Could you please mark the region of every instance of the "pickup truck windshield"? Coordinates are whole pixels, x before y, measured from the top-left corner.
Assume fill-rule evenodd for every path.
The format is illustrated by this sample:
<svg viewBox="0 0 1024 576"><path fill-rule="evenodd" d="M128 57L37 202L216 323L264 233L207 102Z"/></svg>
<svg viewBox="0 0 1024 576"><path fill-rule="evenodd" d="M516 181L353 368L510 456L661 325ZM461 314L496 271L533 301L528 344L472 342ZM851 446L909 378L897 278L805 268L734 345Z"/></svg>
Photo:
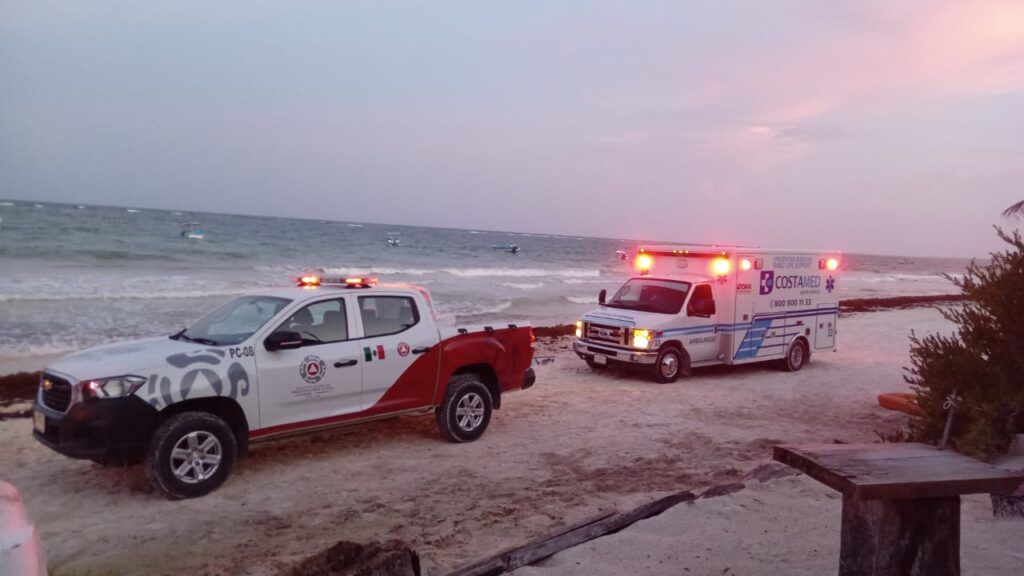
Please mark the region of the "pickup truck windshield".
<svg viewBox="0 0 1024 576"><path fill-rule="evenodd" d="M172 339L190 341L212 346L233 345L241 343L264 325L292 300L284 298L265 296L244 296L231 301L216 309L202 318L186 329L171 336Z"/></svg>
<svg viewBox="0 0 1024 576"><path fill-rule="evenodd" d="M666 314L679 314L691 285L687 282L641 278L635 278L626 282L606 304L607 307Z"/></svg>

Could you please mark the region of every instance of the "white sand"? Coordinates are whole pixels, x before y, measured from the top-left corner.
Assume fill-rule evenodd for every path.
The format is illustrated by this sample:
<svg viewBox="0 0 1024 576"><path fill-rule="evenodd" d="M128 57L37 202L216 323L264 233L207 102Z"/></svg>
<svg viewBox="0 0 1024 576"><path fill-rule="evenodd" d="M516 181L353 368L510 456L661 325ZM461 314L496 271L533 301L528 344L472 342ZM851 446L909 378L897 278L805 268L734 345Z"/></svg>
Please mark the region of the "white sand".
<svg viewBox="0 0 1024 576"><path fill-rule="evenodd" d="M290 555L310 554L339 540L404 539L420 553L429 572L439 573L542 535L560 525L582 519L605 507L627 508L674 490L695 489L739 478L746 470L771 459L771 445L781 442L875 441L874 430L900 427L906 416L876 407L877 392L905 390L900 369L907 361L908 331L949 330L949 325L932 309L857 314L840 320L841 352L816 355L806 369L793 375L764 367L700 370L692 378L669 386L614 373L594 374L567 349L567 338L557 344L555 363L538 366L538 384L531 390L509 395L481 441L460 446L441 441L432 417L411 417L257 446L220 491L197 500L170 503L150 490L141 468L109 469L59 456L31 440L28 419L0 421L0 477L17 486L42 533L51 568L112 569L130 573L228 573L241 565L270 567ZM705 539L725 543L753 542L762 535L738 521L729 531L706 531ZM808 516L806 527L796 522L786 530L809 537L819 521Z"/></svg>
<svg viewBox="0 0 1024 576"><path fill-rule="evenodd" d="M757 576L765 575L814 576L836 573L838 568L841 509L841 495L803 475L764 483L750 482L747 489L729 495L676 506L660 515L637 523L620 532L597 539L559 553L537 564L514 571L515 576L616 576L626 574L643 574L647 576L708 575ZM963 576L1024 575L1024 520L994 520L988 495L974 495L962 498L961 515L961 560Z"/></svg>

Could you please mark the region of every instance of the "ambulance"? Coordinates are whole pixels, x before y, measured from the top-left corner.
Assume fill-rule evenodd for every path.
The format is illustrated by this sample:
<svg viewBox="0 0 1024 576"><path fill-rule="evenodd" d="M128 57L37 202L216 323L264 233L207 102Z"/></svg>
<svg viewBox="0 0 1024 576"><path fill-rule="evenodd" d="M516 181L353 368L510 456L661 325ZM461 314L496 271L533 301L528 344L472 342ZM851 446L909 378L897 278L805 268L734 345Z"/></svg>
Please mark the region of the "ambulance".
<svg viewBox="0 0 1024 576"><path fill-rule="evenodd" d="M636 271L609 299L603 289L599 295L600 308L586 314L576 322L574 352L595 370L611 365L640 367L649 370L656 382L668 383L689 374L692 367L772 361L787 371L799 371L815 353L837 349L838 283L841 255L839 251L788 251L737 247L654 245L639 247L634 263Z"/></svg>
<svg viewBox="0 0 1024 576"><path fill-rule="evenodd" d="M399 415L434 414L441 436L454 443L479 439L507 393L534 385L532 362L533 333L530 325L439 327L429 293L419 286L383 286L368 278L329 278L311 273L295 280L297 284L255 292L229 301L189 326L171 335L89 349L53 361L43 372L33 414L35 439L65 456L92 460L102 465L144 461L151 484L171 498L199 497L219 487L251 443Z"/></svg>

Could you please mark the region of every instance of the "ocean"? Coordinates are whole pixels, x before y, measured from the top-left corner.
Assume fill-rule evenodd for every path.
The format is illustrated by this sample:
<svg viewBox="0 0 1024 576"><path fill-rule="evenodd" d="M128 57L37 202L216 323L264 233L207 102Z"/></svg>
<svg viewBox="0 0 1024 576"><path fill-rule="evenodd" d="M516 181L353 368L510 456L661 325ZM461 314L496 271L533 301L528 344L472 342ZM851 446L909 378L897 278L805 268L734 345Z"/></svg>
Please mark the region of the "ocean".
<svg viewBox="0 0 1024 576"><path fill-rule="evenodd" d="M638 240L479 230L435 228L132 208L0 200L0 361L68 352L107 342L171 333L231 297L265 287L286 285L302 272L321 268L329 275L371 274L384 282L408 282L428 287L444 323L483 323L499 320L547 325L569 323L596 304L599 289L613 290L630 272L631 262L616 259L616 250L633 252ZM957 289L942 274L961 274L969 260L844 254L840 287L842 298L957 293ZM180 234L195 222L205 230L204 240L186 239ZM390 233L401 234L401 247L391 247L385 242ZM513 243L521 248L516 255L491 247Z"/></svg>

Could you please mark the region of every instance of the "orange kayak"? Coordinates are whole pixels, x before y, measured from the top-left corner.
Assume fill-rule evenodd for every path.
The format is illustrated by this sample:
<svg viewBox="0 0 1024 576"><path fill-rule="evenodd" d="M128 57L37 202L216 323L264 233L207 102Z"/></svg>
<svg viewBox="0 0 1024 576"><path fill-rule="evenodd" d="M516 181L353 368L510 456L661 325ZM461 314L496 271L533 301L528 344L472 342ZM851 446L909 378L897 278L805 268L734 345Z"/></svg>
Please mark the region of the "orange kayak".
<svg viewBox="0 0 1024 576"><path fill-rule="evenodd" d="M925 412L916 404L916 394L912 393L886 393L878 395L878 402L881 407L906 413L917 416L923 416Z"/></svg>

